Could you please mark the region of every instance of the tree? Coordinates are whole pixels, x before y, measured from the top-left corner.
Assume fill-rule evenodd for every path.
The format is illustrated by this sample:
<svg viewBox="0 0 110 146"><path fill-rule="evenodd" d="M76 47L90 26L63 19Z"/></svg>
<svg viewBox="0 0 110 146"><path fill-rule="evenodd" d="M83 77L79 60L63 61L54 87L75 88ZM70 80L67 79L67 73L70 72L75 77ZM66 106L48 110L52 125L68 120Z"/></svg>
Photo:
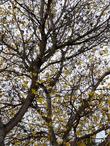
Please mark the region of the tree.
<svg viewBox="0 0 110 146"><path fill-rule="evenodd" d="M84 140L92 137L104 130L109 134L110 124L109 126L110 115L109 111L110 107L109 92L110 85L108 80L110 72L109 65L109 59L106 57L110 55L108 49L110 36L109 10L110 6L107 0L104 2L100 0L98 2L93 0L39 0L36 1L32 0L14 0L10 0L0 6L0 32L1 30L0 39L0 110L1 116L0 123L0 146L9 145L29 145L39 143L49 143L53 146L62 146L66 143L72 141L72 143L80 143Z"/></svg>

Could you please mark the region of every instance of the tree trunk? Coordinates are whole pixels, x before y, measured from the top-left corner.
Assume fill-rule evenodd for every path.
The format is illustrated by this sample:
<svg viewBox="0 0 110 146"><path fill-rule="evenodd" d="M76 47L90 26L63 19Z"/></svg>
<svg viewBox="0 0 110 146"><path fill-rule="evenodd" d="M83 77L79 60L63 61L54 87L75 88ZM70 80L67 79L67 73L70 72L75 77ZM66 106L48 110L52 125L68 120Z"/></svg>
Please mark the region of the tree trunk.
<svg viewBox="0 0 110 146"><path fill-rule="evenodd" d="M5 146L4 142L5 136L5 130L4 125L1 119L1 116L0 119L0 146Z"/></svg>
<svg viewBox="0 0 110 146"><path fill-rule="evenodd" d="M0 139L0 146L5 146L4 141L4 139Z"/></svg>
<svg viewBox="0 0 110 146"><path fill-rule="evenodd" d="M4 128L1 128L1 124L0 126L0 146L5 146L4 141L5 135Z"/></svg>

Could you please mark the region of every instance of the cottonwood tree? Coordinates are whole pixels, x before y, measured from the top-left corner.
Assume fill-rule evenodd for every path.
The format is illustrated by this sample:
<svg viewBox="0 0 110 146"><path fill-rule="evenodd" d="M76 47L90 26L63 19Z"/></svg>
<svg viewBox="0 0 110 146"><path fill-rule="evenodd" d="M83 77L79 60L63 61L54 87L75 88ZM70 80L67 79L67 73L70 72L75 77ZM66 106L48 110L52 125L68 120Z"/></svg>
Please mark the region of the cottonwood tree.
<svg viewBox="0 0 110 146"><path fill-rule="evenodd" d="M105 1L99 0L97 1L91 0L16 0L10 0L0 6L0 85L0 146L8 145L30 145L34 145L45 143L54 146L60 146L72 144L83 145L87 143L84 141L90 139L96 136L96 134L104 130L108 136L109 134L110 110L110 102L109 98L110 94L110 83L109 79L110 69L109 59L110 23L109 10L110 8L109 1Z"/></svg>

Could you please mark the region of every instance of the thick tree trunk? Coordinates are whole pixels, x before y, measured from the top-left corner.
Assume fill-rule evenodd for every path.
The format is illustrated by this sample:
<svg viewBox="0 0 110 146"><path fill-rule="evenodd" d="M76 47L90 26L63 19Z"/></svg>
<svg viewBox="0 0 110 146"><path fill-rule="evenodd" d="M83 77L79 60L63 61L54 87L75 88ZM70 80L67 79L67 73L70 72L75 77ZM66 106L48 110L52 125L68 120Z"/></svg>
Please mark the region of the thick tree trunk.
<svg viewBox="0 0 110 146"><path fill-rule="evenodd" d="M5 146L4 142L5 134L4 136L4 131L2 130L0 130L0 146Z"/></svg>
<svg viewBox="0 0 110 146"><path fill-rule="evenodd" d="M4 142L5 134L4 124L3 124L0 116L0 146L5 146Z"/></svg>

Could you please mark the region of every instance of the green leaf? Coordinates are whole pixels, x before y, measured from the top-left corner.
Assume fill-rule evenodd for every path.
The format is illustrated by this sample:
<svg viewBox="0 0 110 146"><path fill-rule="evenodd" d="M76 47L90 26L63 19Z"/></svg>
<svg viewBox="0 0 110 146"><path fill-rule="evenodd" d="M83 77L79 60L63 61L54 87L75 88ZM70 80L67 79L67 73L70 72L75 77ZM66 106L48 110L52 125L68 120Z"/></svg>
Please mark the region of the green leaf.
<svg viewBox="0 0 110 146"><path fill-rule="evenodd" d="M45 101L44 100L42 97L39 97L37 101L41 104Z"/></svg>
<svg viewBox="0 0 110 146"><path fill-rule="evenodd" d="M36 95L37 94L36 89L31 89L32 94Z"/></svg>

